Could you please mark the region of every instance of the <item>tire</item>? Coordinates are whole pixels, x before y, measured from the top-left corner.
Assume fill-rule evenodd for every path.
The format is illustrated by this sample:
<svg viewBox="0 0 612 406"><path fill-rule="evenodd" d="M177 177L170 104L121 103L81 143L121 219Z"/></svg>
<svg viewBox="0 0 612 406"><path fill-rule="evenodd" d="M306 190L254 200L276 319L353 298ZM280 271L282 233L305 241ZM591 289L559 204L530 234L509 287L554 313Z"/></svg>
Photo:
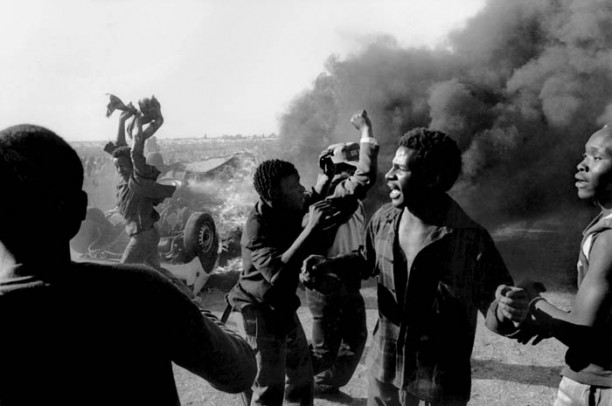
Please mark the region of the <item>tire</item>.
<svg viewBox="0 0 612 406"><path fill-rule="evenodd" d="M219 244L219 239L217 234L214 220L209 213L201 212L193 212L187 221L184 231L184 247L185 253L189 256L198 256L203 268L206 273L211 273L215 266L217 260Z"/></svg>

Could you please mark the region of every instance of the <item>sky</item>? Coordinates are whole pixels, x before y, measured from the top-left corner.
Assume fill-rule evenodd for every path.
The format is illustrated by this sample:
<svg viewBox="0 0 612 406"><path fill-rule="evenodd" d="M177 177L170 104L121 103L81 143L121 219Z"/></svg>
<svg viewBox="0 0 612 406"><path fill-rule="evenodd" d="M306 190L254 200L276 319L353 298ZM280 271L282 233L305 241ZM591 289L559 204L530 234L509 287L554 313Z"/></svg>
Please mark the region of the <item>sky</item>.
<svg viewBox="0 0 612 406"><path fill-rule="evenodd" d="M184 138L241 134L245 135L278 133L278 120L293 98L310 87L313 81L325 68L325 62L332 54L341 57L358 52L377 35L391 35L404 47L443 47L449 31L460 28L484 6L485 0L250 0L172 0L1 0L0 9L0 128L22 123L42 124L70 141L112 140L116 131L118 113L106 119L107 93L113 93L128 102L155 95L161 103L165 122L157 134L158 138Z"/></svg>

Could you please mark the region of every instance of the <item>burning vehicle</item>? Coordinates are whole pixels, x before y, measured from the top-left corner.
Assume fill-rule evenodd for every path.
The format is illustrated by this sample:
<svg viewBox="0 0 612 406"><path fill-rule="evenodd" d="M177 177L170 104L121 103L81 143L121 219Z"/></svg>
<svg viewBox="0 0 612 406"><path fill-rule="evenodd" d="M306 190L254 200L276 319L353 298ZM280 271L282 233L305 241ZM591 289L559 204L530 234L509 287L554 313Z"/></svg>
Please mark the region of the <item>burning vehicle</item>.
<svg viewBox="0 0 612 406"><path fill-rule="evenodd" d="M228 205L226 201L232 194L227 191L236 183L241 183L250 173L250 168L255 167L255 157L247 152L238 152L229 156L215 157L189 163L178 162L165 166L159 153L152 153L147 156L148 163L157 166L162 173L158 179L158 183L176 186L175 194L155 208L161 214L157 226L161 237L158 249L162 266L183 281L196 295L200 293L208 281L218 262L219 257L227 257L227 253L234 254L240 237L233 230L220 236L214 217L222 219ZM130 238L124 230L125 221L116 208L105 212L95 207L90 207L79 232L71 241L71 249L82 259L119 261Z"/></svg>

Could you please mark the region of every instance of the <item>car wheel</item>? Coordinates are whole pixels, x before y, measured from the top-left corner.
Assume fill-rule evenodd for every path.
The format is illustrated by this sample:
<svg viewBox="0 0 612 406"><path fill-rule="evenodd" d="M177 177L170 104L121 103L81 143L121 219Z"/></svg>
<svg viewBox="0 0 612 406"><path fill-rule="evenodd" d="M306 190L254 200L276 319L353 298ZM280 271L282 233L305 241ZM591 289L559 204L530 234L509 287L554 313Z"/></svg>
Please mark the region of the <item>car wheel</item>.
<svg viewBox="0 0 612 406"><path fill-rule="evenodd" d="M184 245L185 253L189 256L198 256L205 272L209 274L213 270L217 260L219 241L214 220L209 213L201 212L195 212L188 218L184 231Z"/></svg>

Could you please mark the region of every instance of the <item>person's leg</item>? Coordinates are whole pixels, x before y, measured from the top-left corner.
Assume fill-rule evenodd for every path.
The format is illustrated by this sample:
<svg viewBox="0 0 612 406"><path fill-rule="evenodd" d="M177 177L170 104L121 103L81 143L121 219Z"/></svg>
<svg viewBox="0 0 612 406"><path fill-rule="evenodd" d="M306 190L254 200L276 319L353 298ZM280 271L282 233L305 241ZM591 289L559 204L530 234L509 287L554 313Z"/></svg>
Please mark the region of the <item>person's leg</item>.
<svg viewBox="0 0 612 406"><path fill-rule="evenodd" d="M155 227L132 236L123 254L122 263L135 263L148 265L170 280L174 285L191 299L195 297L191 289L186 286L185 283L169 271L161 267L157 248L160 238L159 233Z"/></svg>
<svg viewBox="0 0 612 406"><path fill-rule="evenodd" d="M610 405L609 401L612 400L612 396L610 394L608 389L608 403L605 402L606 393L601 392L598 387L582 384L566 377L563 377L560 383L554 406L589 406ZM602 394L604 402L597 402L598 400L602 400Z"/></svg>
<svg viewBox="0 0 612 406"><path fill-rule="evenodd" d="M337 294L328 294L312 289L306 289L306 294L308 305L312 315L313 324L312 329L311 352L314 373L317 374L330 368L336 359L341 340L340 325L340 296Z"/></svg>
<svg viewBox="0 0 612 406"><path fill-rule="evenodd" d="M612 405L612 388L598 387L597 387L595 392L594 395L595 405L597 406Z"/></svg>
<svg viewBox="0 0 612 406"><path fill-rule="evenodd" d="M249 393L245 393L245 399L251 398L251 405L264 405L279 406L283 404L283 400L285 384L285 362L287 351L287 340L285 336L280 337L271 330L263 313L254 306L246 306L241 311L243 318L246 339L255 352L258 370L252 389Z"/></svg>
<svg viewBox="0 0 612 406"><path fill-rule="evenodd" d="M339 330L342 340L336 359L332 367L315 376L315 380L316 384L324 388L338 388L344 386L349 382L361 359L367 339L366 314L364 300L358 290L354 291L350 291L342 295L340 308L341 312Z"/></svg>
<svg viewBox="0 0 612 406"><path fill-rule="evenodd" d="M313 405L313 385L314 387L313 372L310 351L304 331L296 314L294 317L294 326L288 335L287 342L286 371L287 377L285 389L285 404L292 405L309 406Z"/></svg>
<svg viewBox="0 0 612 406"><path fill-rule="evenodd" d="M123 255L121 259L121 263L130 264L144 264L149 252L148 252L146 244L143 243L142 232L131 236L129 241L124 251Z"/></svg>
<svg viewBox="0 0 612 406"><path fill-rule="evenodd" d="M160 236L159 232L155 226L146 232L147 246L149 254L146 259L146 263L152 267L156 269L161 268L160 258L159 253L158 247L160 240Z"/></svg>
<svg viewBox="0 0 612 406"><path fill-rule="evenodd" d="M406 393L405 392L391 384L382 382L373 377L371 373L368 376L368 395L367 406L418 406L418 399L414 402L406 403L405 396L400 396Z"/></svg>

